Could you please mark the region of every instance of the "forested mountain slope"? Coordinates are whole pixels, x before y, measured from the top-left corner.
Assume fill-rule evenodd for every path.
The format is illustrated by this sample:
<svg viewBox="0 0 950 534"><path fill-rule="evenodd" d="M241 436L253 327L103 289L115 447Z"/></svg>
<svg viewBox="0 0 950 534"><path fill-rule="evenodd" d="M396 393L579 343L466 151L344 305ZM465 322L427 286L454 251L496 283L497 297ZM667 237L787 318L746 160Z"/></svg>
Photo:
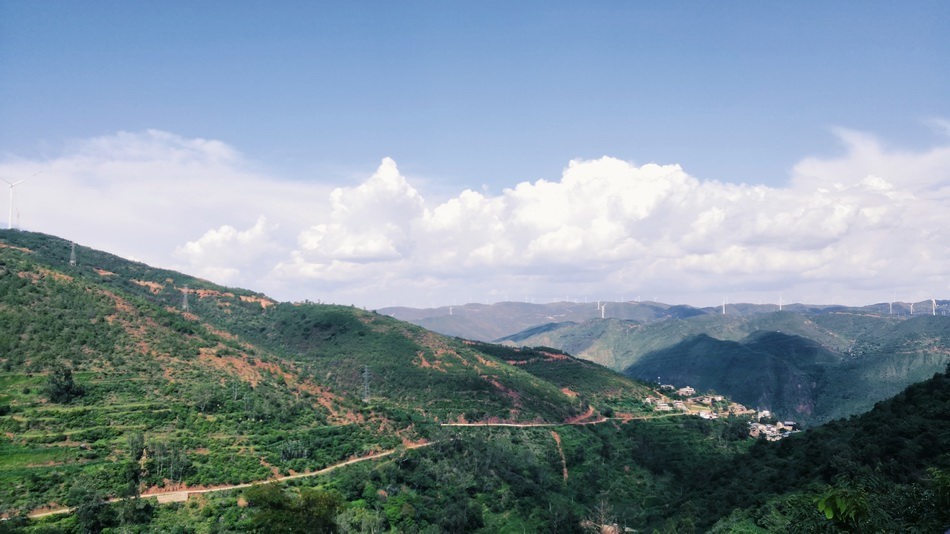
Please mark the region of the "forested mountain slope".
<svg viewBox="0 0 950 534"><path fill-rule="evenodd" d="M712 518L721 517L714 530L724 532L804 532L831 529L858 532L944 532L950 525L950 370L949 365L946 371L920 383L912 385L895 397L879 403L869 412L846 419L840 419L776 443L757 442L746 454L702 472L679 502L697 514L699 526L707 527ZM815 505L825 514L816 514Z"/></svg>
<svg viewBox="0 0 950 534"><path fill-rule="evenodd" d="M0 450L0 511L27 510L63 499L72 480L87 478L112 495L158 485L227 483L263 479L277 472L314 470L343 459L426 439L432 424L450 421L564 421L610 407L601 397L574 392L509 362L519 350L508 348L496 349L442 336L386 316L342 306L279 303L255 292L220 286L176 272L156 268L76 245L74 266L70 264L71 243L50 235L0 231L0 384ZM629 380L612 378L619 399L635 403L648 389Z"/></svg>

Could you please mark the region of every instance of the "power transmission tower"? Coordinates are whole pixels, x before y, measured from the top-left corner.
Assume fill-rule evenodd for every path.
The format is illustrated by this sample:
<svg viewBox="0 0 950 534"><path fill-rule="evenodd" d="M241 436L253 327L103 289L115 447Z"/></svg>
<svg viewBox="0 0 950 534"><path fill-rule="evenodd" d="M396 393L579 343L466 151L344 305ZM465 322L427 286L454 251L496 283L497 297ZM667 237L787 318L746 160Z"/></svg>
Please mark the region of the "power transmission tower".
<svg viewBox="0 0 950 534"><path fill-rule="evenodd" d="M182 308L185 312L189 310L188 295L188 287L186 284L183 289L183 295Z"/></svg>
<svg viewBox="0 0 950 534"><path fill-rule="evenodd" d="M71 252L70 256L69 265L74 267L77 265L76 256L75 243L71 243Z"/></svg>
<svg viewBox="0 0 950 534"><path fill-rule="evenodd" d="M368 402L370 395L370 372L368 366L364 366L362 375L363 379L363 391L362 398L363 402Z"/></svg>

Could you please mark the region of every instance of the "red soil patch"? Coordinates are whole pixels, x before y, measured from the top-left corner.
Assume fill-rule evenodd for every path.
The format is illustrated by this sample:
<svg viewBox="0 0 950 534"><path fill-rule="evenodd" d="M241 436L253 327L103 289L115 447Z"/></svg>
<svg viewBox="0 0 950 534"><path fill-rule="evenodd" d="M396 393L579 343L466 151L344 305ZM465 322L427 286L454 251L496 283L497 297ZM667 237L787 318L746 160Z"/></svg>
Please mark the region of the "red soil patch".
<svg viewBox="0 0 950 534"><path fill-rule="evenodd" d="M571 424L576 424L584 422L594 416L594 410L593 406L588 406L588 409L584 413L566 420L566 423Z"/></svg>
<svg viewBox="0 0 950 534"><path fill-rule="evenodd" d="M234 356L217 356L217 350L224 347L220 345L216 348L200 348L198 361L236 376L254 387L263 379L262 371L266 371L283 378L288 387L299 392L305 392L315 397L317 403L326 409L330 414L330 420L339 423L360 423L364 421L363 416L340 407L340 398L325 388L301 379L296 375L271 362L257 361L254 366L246 359L246 355L242 357Z"/></svg>
<svg viewBox="0 0 950 534"><path fill-rule="evenodd" d="M486 359L479 354L475 352L475 356L478 361L482 364L488 367L498 367L498 364L496 362L489 360Z"/></svg>
<svg viewBox="0 0 950 534"><path fill-rule="evenodd" d="M156 329L160 327L150 318L139 318L135 316L133 307L126 301L114 293L104 290L100 290L100 293L112 299L116 309L116 312L105 317L106 321L111 324L117 321L121 324L126 332L135 342L135 346L141 354L146 355L150 354L150 347L145 340L147 332L149 328Z"/></svg>
<svg viewBox="0 0 950 534"><path fill-rule="evenodd" d="M260 303L261 307L265 309L276 304L276 302L265 298L253 296L241 295L239 300L246 302L255 302Z"/></svg>
<svg viewBox="0 0 950 534"><path fill-rule="evenodd" d="M576 398L578 397L578 393L574 391L567 387L560 388L562 393L571 398Z"/></svg>
<svg viewBox="0 0 950 534"><path fill-rule="evenodd" d="M184 318L194 322L200 322L200 318L195 314L185 311L181 311L181 314ZM173 308L167 307L165 311L174 312L178 312L177 308Z"/></svg>
<svg viewBox="0 0 950 534"><path fill-rule="evenodd" d="M23 252L28 253L33 253L33 251L27 248L19 247L0 242L0 248L6 248Z"/></svg>
<svg viewBox="0 0 950 534"><path fill-rule="evenodd" d="M512 399L514 406L510 411L510 416L515 417L523 406L520 393L503 385L494 378L483 375L481 377L491 383L496 388L503 392L507 396Z"/></svg>
<svg viewBox="0 0 950 534"><path fill-rule="evenodd" d="M21 278L28 278L35 282L43 278L51 278L58 281L72 281L73 277L59 272L44 268L38 267L35 272L27 271L21 271L16 274Z"/></svg>
<svg viewBox="0 0 950 534"><path fill-rule="evenodd" d="M404 436L400 436L402 445L408 448L416 448L428 445L429 443L425 438L421 438L416 440L412 440Z"/></svg>
<svg viewBox="0 0 950 534"><path fill-rule="evenodd" d="M17 273L17 276L21 278L33 280L35 282L39 280L40 276L38 273L23 271Z"/></svg>
<svg viewBox="0 0 950 534"><path fill-rule="evenodd" d="M210 366L236 376L243 381L249 383L252 387L256 387L263 377L259 369L244 358L229 356L218 356L217 353L221 346L210 348L206 347L199 349L199 361ZM260 366L266 368L266 364Z"/></svg>
<svg viewBox="0 0 950 534"><path fill-rule="evenodd" d="M433 365L429 363L427 359L425 357L423 352L419 351L417 354L420 359L420 363L416 365L422 368L431 368L434 366Z"/></svg>
<svg viewBox="0 0 950 534"><path fill-rule="evenodd" d="M420 360L416 365L421 368L431 368L444 373L447 372L441 360L436 359L434 363L429 362L426 358L423 351L419 351L417 354ZM442 355L437 353L436 358Z"/></svg>
<svg viewBox="0 0 950 534"><path fill-rule="evenodd" d="M115 275L115 273L99 268L93 268L94 272L95 272L101 276L111 276Z"/></svg>
<svg viewBox="0 0 950 534"><path fill-rule="evenodd" d="M232 333L217 329L209 324L204 324L204 327L210 332L222 338L230 340L236 340L239 338ZM245 348L251 348L245 344Z"/></svg>
<svg viewBox="0 0 950 534"><path fill-rule="evenodd" d="M153 282L145 281L134 279L130 279L130 282L134 283L140 286L148 288L153 294L158 294L164 289L164 285Z"/></svg>
<svg viewBox="0 0 950 534"><path fill-rule="evenodd" d="M271 472L274 478L280 477L280 469L275 466L269 463L262 457L259 459L260 465L268 468Z"/></svg>
<svg viewBox="0 0 950 534"><path fill-rule="evenodd" d="M188 292L196 295L200 298L213 297L234 297L234 294L229 292L220 292L215 290L207 289L189 289Z"/></svg>

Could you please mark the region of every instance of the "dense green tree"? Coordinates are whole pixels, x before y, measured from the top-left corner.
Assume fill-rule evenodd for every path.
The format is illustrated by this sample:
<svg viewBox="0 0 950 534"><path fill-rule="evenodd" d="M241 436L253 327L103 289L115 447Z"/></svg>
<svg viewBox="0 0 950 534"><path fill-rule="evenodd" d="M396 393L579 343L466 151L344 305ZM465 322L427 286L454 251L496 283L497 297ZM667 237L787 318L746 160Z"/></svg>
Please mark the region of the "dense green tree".
<svg viewBox="0 0 950 534"><path fill-rule="evenodd" d="M294 515L299 523L307 525L310 532L333 532L337 529L334 519L343 506L343 499L339 493L315 488L302 488L298 498L294 504Z"/></svg>
<svg viewBox="0 0 950 534"><path fill-rule="evenodd" d="M71 369L61 364L57 364L49 372L47 379L46 390L46 394L51 402L62 403L68 403L84 394L84 389L74 381Z"/></svg>
<svg viewBox="0 0 950 534"><path fill-rule="evenodd" d="M85 478L80 478L70 487L66 500L66 504L73 508L77 526L83 534L100 532L105 528L114 524L113 510L108 506L104 494L95 487L91 481Z"/></svg>
<svg viewBox="0 0 950 534"><path fill-rule="evenodd" d="M244 496L253 512L251 523L256 532L302 533L322 533L337 532L335 518L343 507L343 500L339 493L315 488L303 488L297 493L290 493L278 484L259 484L247 489Z"/></svg>
<svg viewBox="0 0 950 534"><path fill-rule="evenodd" d="M128 435L127 439L127 443L131 460L137 462L141 459L145 449L145 440L143 432L136 432Z"/></svg>

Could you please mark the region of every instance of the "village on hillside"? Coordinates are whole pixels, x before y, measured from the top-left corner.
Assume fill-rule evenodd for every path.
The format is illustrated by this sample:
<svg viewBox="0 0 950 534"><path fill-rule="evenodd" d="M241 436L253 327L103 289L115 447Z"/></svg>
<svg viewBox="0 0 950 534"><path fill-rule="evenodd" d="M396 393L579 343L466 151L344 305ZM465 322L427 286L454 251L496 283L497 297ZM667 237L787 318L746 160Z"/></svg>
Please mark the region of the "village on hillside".
<svg viewBox="0 0 950 534"><path fill-rule="evenodd" d="M749 428L750 437L764 439L768 441L777 441L799 431L794 421L777 421L769 410L758 411L728 400L724 396L714 394L698 395L695 389L689 386L678 388L670 384L663 384L658 387L658 396L647 397L644 402L658 412L681 412L705 419L715 419L732 416L746 416L750 417Z"/></svg>

